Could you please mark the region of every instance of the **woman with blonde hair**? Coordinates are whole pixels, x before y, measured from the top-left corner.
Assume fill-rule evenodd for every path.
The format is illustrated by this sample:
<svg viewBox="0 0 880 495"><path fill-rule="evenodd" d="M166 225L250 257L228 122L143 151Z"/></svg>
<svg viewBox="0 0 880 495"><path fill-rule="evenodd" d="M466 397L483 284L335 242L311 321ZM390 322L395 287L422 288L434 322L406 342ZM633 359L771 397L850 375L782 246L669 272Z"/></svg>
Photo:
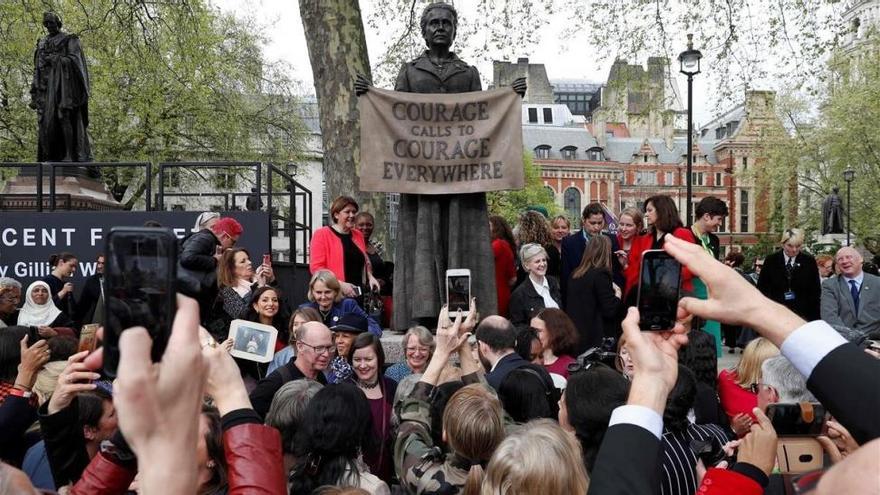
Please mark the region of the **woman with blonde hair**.
<svg viewBox="0 0 880 495"><path fill-rule="evenodd" d="M521 216L517 227L515 236L520 250L527 244L538 244L546 250L547 254L547 273L558 278L561 270L561 253L554 243L549 224L545 216L538 212L534 211L526 211ZM517 284L520 284L525 278L528 272L524 271L524 266L518 265Z"/></svg>
<svg viewBox="0 0 880 495"><path fill-rule="evenodd" d="M527 278L512 292L509 306L510 320L514 325L525 325L536 311L546 308L560 308L562 303L559 282L555 277L548 275L548 253L542 245L535 243L530 243L522 246L519 253L522 266L527 274Z"/></svg>
<svg viewBox="0 0 880 495"><path fill-rule="evenodd" d="M623 210L619 216L617 237L619 249L615 254L624 270L626 269L628 261L628 256L634 239L643 233L643 224L644 220L643 215L640 209L634 207L630 207Z"/></svg>
<svg viewBox="0 0 880 495"><path fill-rule="evenodd" d="M741 436L747 433L751 425L756 419L752 413L753 408L757 407L757 390L756 386L761 376L762 365L765 360L779 354L779 349L768 340L762 337L758 337L750 342L745 348L738 364L732 369L725 369L720 372L718 378L718 393L722 407L731 421L731 426L737 434Z"/></svg>
<svg viewBox="0 0 880 495"><path fill-rule="evenodd" d="M559 215L550 220L551 237L555 248L561 253L562 238L563 239L571 234L571 222L566 215Z"/></svg>
<svg viewBox="0 0 880 495"><path fill-rule="evenodd" d="M308 298L310 302L302 304L298 308L312 308L318 311L321 317L321 321L329 328L335 326L343 315L353 313L365 317L369 326L369 331L381 337L382 330L378 323L363 310L354 299L344 297L342 284L332 271L323 269L315 272L310 280Z"/></svg>
<svg viewBox="0 0 880 495"><path fill-rule="evenodd" d="M502 441L490 459L482 484L481 495L528 495L532 494L559 495L582 494L587 492L589 481L584 467L580 446L572 434L567 433L557 424L551 420L542 419L531 421Z"/></svg>

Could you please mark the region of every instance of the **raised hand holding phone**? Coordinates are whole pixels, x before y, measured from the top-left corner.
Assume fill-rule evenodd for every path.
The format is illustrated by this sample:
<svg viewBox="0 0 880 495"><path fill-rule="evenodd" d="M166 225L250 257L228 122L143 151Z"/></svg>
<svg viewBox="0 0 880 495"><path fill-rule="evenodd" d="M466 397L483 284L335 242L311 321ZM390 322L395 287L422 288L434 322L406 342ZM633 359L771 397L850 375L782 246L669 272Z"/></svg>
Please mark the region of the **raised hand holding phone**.
<svg viewBox="0 0 880 495"><path fill-rule="evenodd" d="M637 291L637 305L640 317L639 325L642 330L651 331L663 331L670 330L675 326L679 300L682 268L680 263L669 254L662 250L647 250L642 255L639 283Z"/></svg>
<svg viewBox="0 0 880 495"><path fill-rule="evenodd" d="M159 361L167 344L175 311L175 299L177 288L177 240L169 229L157 228L113 228L107 236L105 248L104 292L105 296L104 371L109 376L114 376L119 360L119 341L124 330L138 326L146 328L152 339L152 361Z"/></svg>

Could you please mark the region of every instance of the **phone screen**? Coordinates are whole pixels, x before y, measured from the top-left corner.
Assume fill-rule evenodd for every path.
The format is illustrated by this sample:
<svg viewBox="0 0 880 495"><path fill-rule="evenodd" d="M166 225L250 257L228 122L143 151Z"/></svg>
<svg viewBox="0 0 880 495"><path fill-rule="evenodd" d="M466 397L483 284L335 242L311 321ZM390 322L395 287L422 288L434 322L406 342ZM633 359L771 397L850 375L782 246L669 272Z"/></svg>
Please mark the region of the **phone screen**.
<svg viewBox="0 0 880 495"><path fill-rule="evenodd" d="M681 270L681 264L663 250L648 250L643 253L638 291L638 308L640 316L640 326L642 330L658 331L672 329L675 323L680 290Z"/></svg>
<svg viewBox="0 0 880 495"><path fill-rule="evenodd" d="M114 228L108 235L105 248L106 260L104 276L105 282L104 366L106 375L115 376L119 359L118 342L121 332L134 326L142 326L147 329L153 341L151 355L154 362L159 362L166 348L176 307L175 299L176 295L177 247L176 239L170 230L158 228Z"/></svg>
<svg viewBox="0 0 880 495"><path fill-rule="evenodd" d="M464 312L469 311L470 303L470 275L447 275L447 281L448 309L450 316L454 318L454 313L460 310Z"/></svg>

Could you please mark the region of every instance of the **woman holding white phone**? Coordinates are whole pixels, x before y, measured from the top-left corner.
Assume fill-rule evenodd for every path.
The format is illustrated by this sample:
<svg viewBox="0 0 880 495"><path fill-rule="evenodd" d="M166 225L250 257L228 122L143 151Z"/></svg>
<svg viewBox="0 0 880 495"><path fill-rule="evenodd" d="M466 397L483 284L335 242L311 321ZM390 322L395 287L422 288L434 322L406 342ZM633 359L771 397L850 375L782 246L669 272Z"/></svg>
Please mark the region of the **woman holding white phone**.
<svg viewBox="0 0 880 495"><path fill-rule="evenodd" d="M527 325L534 312L545 308L559 308L561 304L561 294L558 280L554 277L547 275L548 263L548 256L546 250L540 244L530 243L522 246L519 251L522 266L527 274L527 278L514 291L511 296L509 308L511 322L517 326Z"/></svg>

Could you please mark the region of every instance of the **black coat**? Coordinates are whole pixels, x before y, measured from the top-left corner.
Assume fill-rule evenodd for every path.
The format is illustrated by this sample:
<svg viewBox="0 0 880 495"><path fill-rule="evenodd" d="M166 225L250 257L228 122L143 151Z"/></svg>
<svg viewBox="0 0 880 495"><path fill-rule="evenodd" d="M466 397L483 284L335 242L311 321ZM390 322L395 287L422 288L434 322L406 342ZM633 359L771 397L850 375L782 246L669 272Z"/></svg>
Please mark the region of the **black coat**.
<svg viewBox="0 0 880 495"><path fill-rule="evenodd" d="M586 240L582 229L573 234L566 237L562 240L561 249L561 255L560 278L563 297L567 292L567 284L571 275L581 263L586 247ZM619 287L624 288L625 284L625 279L623 275L623 269L617 257L612 255L612 276L613 280ZM601 235L605 235L609 240L611 244L611 252L614 253L620 249L616 235L611 235L606 232L602 232Z"/></svg>
<svg viewBox="0 0 880 495"><path fill-rule="evenodd" d="M660 464L661 442L653 433L641 427L626 422L609 427L605 434L590 476L590 483L588 494L604 494L637 495L659 493L660 485Z"/></svg>
<svg viewBox="0 0 880 495"><path fill-rule="evenodd" d="M531 280L527 278L513 292L510 299L509 306L510 321L515 325L528 325L532 314L536 311L545 308L543 297L537 293ZM559 284L555 278L551 276L545 276L548 283L552 299L561 307L561 294Z"/></svg>
<svg viewBox="0 0 880 495"><path fill-rule="evenodd" d="M759 277L757 287L766 297L784 305L797 314L808 321L820 319L820 310L821 288L818 270L815 258L809 254L801 253L795 257L795 267L792 271L790 283L786 274L784 253L780 250L766 257L764 261L764 265ZM785 294L788 290L794 292L796 298L792 301L785 301Z"/></svg>
<svg viewBox="0 0 880 495"><path fill-rule="evenodd" d="M92 323L96 307L100 299L101 291L101 279L102 275L94 274L86 279L77 304L77 311L74 317L75 321L78 326L82 326L83 324Z"/></svg>
<svg viewBox="0 0 880 495"><path fill-rule="evenodd" d="M179 291L197 299L200 305L200 315L202 321L207 321L210 316L210 311L218 294L217 279L217 261L215 257L216 248L220 243L216 236L208 229L203 229L185 239L180 248L179 261Z"/></svg>
<svg viewBox="0 0 880 495"><path fill-rule="evenodd" d="M572 320L579 333L578 355L588 349L599 345L603 337L615 337L619 335L620 329L616 322L620 304L620 300L615 296L612 284L612 276L609 271L602 269L590 269L582 277L569 280L565 304L566 312Z"/></svg>

